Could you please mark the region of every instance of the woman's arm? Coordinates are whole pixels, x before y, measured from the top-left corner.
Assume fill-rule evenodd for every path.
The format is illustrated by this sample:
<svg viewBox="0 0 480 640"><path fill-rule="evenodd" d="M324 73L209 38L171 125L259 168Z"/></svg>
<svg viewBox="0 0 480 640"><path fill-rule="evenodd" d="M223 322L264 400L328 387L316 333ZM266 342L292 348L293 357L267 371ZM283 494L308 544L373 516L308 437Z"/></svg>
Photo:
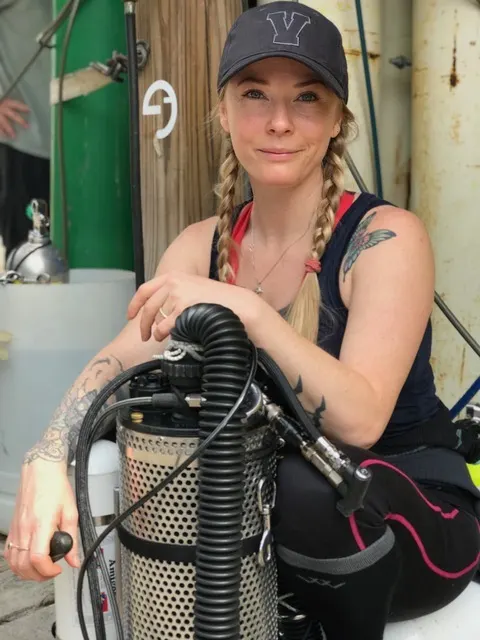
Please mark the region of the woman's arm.
<svg viewBox="0 0 480 640"><path fill-rule="evenodd" d="M24 459L26 465L39 459L67 464L71 461L75 454L78 435L85 416L90 406L105 385L122 372L136 365L150 360L153 356L162 352L166 341L160 343L153 338L146 342L141 340L140 323L140 316L127 323L120 333L91 360L64 396L42 437L27 453ZM209 263L206 258L216 220L212 218L187 227L172 243L165 252L157 268L156 277L174 270L189 274L207 276Z"/></svg>
<svg viewBox="0 0 480 640"><path fill-rule="evenodd" d="M389 420L418 350L432 309L434 290L434 270L431 246L424 226L413 213L385 207L372 216L364 233L383 230L393 232L380 235L384 239L359 251L347 250L343 270L349 315L339 360L300 336L272 309L260 303L247 329L252 340L275 360L291 383L303 405L326 435L335 436L345 442L366 448L372 447L382 434Z"/></svg>

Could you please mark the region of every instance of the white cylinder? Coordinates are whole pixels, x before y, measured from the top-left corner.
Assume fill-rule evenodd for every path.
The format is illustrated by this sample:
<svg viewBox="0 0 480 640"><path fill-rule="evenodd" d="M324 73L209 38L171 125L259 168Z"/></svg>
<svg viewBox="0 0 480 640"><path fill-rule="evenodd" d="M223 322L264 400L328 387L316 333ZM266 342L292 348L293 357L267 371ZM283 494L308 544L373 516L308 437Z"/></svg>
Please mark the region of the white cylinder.
<svg viewBox="0 0 480 640"><path fill-rule="evenodd" d="M480 59L480 4L472 0L414 0L413 58L412 187L412 208L426 224L433 244L436 264L436 289L461 322L478 341L480 334L480 291L478 239L480 235L479 201L480 197ZM447 406L452 406L479 375L478 358L436 308L433 316L434 338L432 363L436 376L438 393Z"/></svg>
<svg viewBox="0 0 480 640"><path fill-rule="evenodd" d="M117 447L112 441L100 440L93 445L89 459L88 474L88 487L92 513L95 523L96 534L100 535L114 518L115 509L114 498L114 490L118 487L119 477L119 460ZM68 565L64 559L58 562L63 571L54 581L56 628L56 636L58 640L82 640L77 611L76 599L79 570ZM110 577L110 582L114 590L116 586L116 533L111 531L100 546ZM98 571L107 640L117 640L112 611L112 607L102 574ZM96 638L87 576L85 576L83 587L83 611L88 631L89 637ZM74 489L74 463L69 469L69 477ZM83 562L83 553L79 543L79 559Z"/></svg>
<svg viewBox="0 0 480 640"><path fill-rule="evenodd" d="M135 276L133 272L111 269L72 269L70 273L70 283L50 285L0 285L0 337L3 331L12 336L5 348L8 354L8 360L0 360L0 532L8 533L19 482L23 456L41 437L62 397L93 356L116 336L126 324L127 307L135 291Z"/></svg>
<svg viewBox="0 0 480 640"><path fill-rule="evenodd" d="M370 118L358 26L356 9L354 0L303 0L303 4L318 10L334 23L342 33L343 43L347 59L349 78L349 95L348 106L355 116L358 127L358 135L349 148L352 158L360 171L369 191L375 192L375 173ZM378 119L379 100L381 29L381 0L362 0L363 16L373 94L377 118ZM346 189L358 190L356 183L347 169L346 174ZM259 0L258 4L267 4L272 0Z"/></svg>
<svg viewBox="0 0 480 640"><path fill-rule="evenodd" d="M379 109L376 115L377 119L382 173L383 195L385 199L402 208L408 208L409 204L411 153L411 82L412 38L412 0L383 0L382 7L381 38L380 91Z"/></svg>

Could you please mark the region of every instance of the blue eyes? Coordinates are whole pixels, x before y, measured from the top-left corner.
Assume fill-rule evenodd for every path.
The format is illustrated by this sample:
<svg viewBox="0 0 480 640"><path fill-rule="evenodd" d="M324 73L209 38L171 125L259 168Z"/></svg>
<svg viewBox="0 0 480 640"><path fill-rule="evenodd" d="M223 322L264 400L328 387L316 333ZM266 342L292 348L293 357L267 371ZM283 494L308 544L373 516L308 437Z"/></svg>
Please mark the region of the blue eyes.
<svg viewBox="0 0 480 640"><path fill-rule="evenodd" d="M315 93L311 92L308 92L299 96L298 100L305 102L314 102L320 99L318 97Z"/></svg>
<svg viewBox="0 0 480 640"><path fill-rule="evenodd" d="M257 90L250 90L246 92L242 95L245 97L253 99L261 99L263 96L262 92L261 92Z"/></svg>
<svg viewBox="0 0 480 640"><path fill-rule="evenodd" d="M318 96L313 92L305 92L299 96L296 100L302 102L315 102L319 100ZM265 98L264 93L259 90L251 89L243 94L244 97L254 100L259 100Z"/></svg>

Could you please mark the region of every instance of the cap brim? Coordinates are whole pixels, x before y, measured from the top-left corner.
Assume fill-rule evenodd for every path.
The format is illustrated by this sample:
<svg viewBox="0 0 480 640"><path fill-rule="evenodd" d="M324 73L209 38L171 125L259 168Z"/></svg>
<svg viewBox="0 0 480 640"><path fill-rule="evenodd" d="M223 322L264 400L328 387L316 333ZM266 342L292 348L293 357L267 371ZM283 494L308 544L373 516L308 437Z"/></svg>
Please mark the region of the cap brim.
<svg viewBox="0 0 480 640"><path fill-rule="evenodd" d="M264 52L251 55L240 60L233 66L219 79L218 86L219 91L233 76L246 67L258 61L269 58L278 57L293 59L304 64L312 70L326 86L330 88L340 99L346 102L348 97L336 79L325 67L318 63L313 61L306 56L289 51L281 51L276 52Z"/></svg>

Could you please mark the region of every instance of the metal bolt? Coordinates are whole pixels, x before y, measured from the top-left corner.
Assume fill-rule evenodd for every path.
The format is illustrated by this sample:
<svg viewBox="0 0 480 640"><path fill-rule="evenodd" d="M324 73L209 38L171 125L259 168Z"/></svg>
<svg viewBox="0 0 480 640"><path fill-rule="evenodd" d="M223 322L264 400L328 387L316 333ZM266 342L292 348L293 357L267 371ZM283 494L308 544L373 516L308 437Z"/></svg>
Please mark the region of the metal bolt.
<svg viewBox="0 0 480 640"><path fill-rule="evenodd" d="M397 56L389 59L389 62L399 69L405 69L403 68L408 67L412 66L412 62L409 58L402 54L402 55Z"/></svg>

